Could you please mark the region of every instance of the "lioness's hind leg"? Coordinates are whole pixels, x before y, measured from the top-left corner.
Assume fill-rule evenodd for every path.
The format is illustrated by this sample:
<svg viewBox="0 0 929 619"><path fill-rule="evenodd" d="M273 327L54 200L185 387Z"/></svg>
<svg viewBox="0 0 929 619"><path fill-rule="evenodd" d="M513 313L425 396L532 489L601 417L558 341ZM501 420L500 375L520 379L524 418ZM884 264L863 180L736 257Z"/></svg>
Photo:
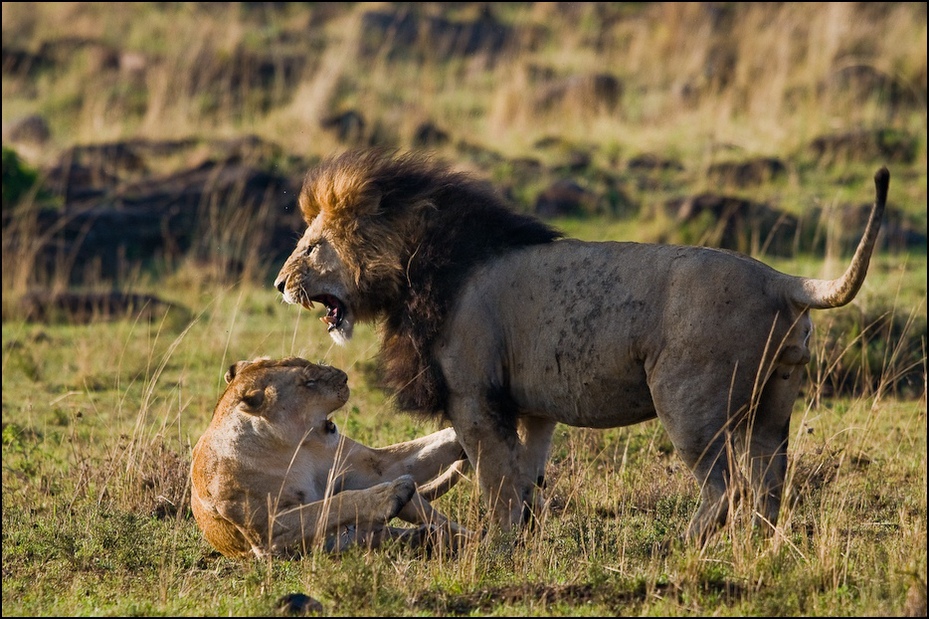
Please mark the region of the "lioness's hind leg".
<svg viewBox="0 0 929 619"><path fill-rule="evenodd" d="M440 548L445 548L452 551L457 551L470 541L477 538L476 536L462 529L457 529L428 524L412 528L398 528L388 527L384 532L384 537L398 540L403 544L412 548L424 548L430 552Z"/></svg>
<svg viewBox="0 0 929 619"><path fill-rule="evenodd" d="M262 546L266 543L271 554L282 556L302 552L334 535L344 535L347 527L351 529L350 537L364 536L381 528L407 505L415 494L415 482L411 476L403 476L393 481L382 483L365 489L344 491L329 498L298 506L275 514L271 519L273 525L269 535L266 529L261 532ZM255 551L260 557L262 549L256 547Z"/></svg>

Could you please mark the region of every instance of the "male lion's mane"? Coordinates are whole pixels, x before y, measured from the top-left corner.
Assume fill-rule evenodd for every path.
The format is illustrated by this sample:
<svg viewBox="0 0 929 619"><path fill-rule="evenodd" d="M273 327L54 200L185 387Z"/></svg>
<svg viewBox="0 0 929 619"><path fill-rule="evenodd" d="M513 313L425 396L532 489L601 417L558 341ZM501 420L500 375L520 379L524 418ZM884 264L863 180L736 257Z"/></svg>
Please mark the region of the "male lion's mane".
<svg viewBox="0 0 929 619"><path fill-rule="evenodd" d="M448 388L432 349L465 279L480 265L513 249L547 243L563 236L560 232L534 218L514 212L490 185L422 154L375 149L357 152L348 152L309 171L299 201L307 224L322 215L335 247L352 274L356 288L355 311L361 317L382 319L382 345L379 355L385 385L403 411L425 414L444 414Z"/></svg>

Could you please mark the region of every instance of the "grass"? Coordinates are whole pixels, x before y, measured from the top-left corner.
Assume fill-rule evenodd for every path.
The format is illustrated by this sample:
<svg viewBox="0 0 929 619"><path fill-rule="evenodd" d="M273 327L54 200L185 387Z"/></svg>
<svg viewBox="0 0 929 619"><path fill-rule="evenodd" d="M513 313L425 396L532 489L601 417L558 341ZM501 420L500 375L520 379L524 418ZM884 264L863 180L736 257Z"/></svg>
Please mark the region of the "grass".
<svg viewBox="0 0 929 619"><path fill-rule="evenodd" d="M430 432L432 426L393 412L366 375L376 346L373 329L362 327L349 347L335 348L312 316L281 304L262 287L228 288L203 301L204 310L187 325L125 319L88 325L5 323L3 327L3 526L5 615L118 615L274 614L278 597L300 591L321 601L328 615L675 615L891 615L904 613L907 591L926 577L926 398L898 399L877 394L841 399L799 399L791 428L791 489L778 534L772 541L746 537L734 527L700 552L679 542L696 503L696 486L657 422L610 430L557 429L549 471L549 510L536 531L514 546L505 540L466 548L459 555L424 558L420 552L395 547L374 554L354 550L340 557L313 554L299 561L235 562L222 558L205 543L188 512L187 470L191 445L207 425L228 363L260 354L297 354L348 369L353 397L334 419L348 436L378 446ZM480 527L482 509L473 484L465 481L437 502L440 508L465 523Z"/></svg>
<svg viewBox="0 0 929 619"><path fill-rule="evenodd" d="M40 269L31 252L37 243L11 246L12 233L29 240L30 209L45 202L20 186L18 213L4 226L2 358L3 616L118 616L277 615L281 596L301 592L320 601L326 616L799 616L926 616L926 255L922 250L876 254L860 296L849 307L814 314L814 357L791 423L789 490L776 535L768 540L744 534L744 512L703 550L680 542L697 502L697 487L658 422L606 430L557 427L548 472L548 508L534 532L517 540L494 537L452 556L392 547L374 553L311 554L298 561L230 561L210 549L188 512L191 447L207 426L229 363L260 355L298 355L346 369L353 397L334 419L345 434L375 447L419 436L436 427L396 412L374 380L375 331L361 324L350 346L336 348L312 313L284 305L270 285L275 267L250 250L249 222L238 219L235 202L211 205L196 254L150 269L132 269L119 281L90 280L89 287L150 292L186 308L101 317L87 324L25 322L16 302L34 285L66 290L74 266L66 261ZM442 57L427 40L392 54L389 40L371 50L363 13L398 8L393 4L2 3L4 50L39 52L50 43L55 61L25 74L3 71L4 147L9 123L32 113L47 119L52 135L44 144L16 143L16 154L35 168L56 162L71 146L129 139L196 139L196 150L149 161L153 174L170 173L224 153L211 151L214 140L256 134L281 150L256 163L300 177L305 165L346 147L318 125L322 115L360 109L381 142L406 148L420 122L430 120L453 135L438 153L510 190L520 208L531 209L534 194L562 175L598 190L607 174L641 209L625 218L589 217L554 221L569 235L584 239L671 240L701 235L658 216L666 199L712 190L768 203L792 214L869 202L880 157L852 154L824 164L808 152L811 139L863 129L888 129L915 138L915 156L891 163L890 204L926 228L925 4L498 3L498 23L513 28L522 46L505 54ZM706 173L712 163L775 155L788 167L784 178L749 189L716 186ZM577 97L551 98L564 78L602 73L619 78L622 103L611 112ZM830 240L825 251L761 259L781 270L814 277L837 276L846 259ZM441 510L474 529L485 525L475 484L463 482L436 503ZM421 15L466 23L481 16L476 3L418 4ZM679 172L632 173L625 164L642 153L682 163ZM272 80L255 85L235 61L265 59L278 69ZM591 156L588 167L564 173L564 160L577 149ZM540 160L545 173L520 172L519 158ZM241 278L224 275L236 260L245 265ZM8 210L5 148L4 217Z"/></svg>

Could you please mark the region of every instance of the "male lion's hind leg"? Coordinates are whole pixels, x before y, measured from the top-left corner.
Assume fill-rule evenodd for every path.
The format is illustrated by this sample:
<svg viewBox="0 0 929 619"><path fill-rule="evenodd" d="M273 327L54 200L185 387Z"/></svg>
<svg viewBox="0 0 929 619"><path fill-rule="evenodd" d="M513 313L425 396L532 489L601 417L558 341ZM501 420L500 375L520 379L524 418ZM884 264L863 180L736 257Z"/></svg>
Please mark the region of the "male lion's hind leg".
<svg viewBox="0 0 929 619"><path fill-rule="evenodd" d="M696 455L691 452L687 454L681 454L685 462L690 467L700 486L700 503L687 528L686 539L688 543L703 545L718 531L728 518L731 496L731 474L729 468L730 456L726 440L713 441L704 455Z"/></svg>
<svg viewBox="0 0 929 619"><path fill-rule="evenodd" d="M739 470L746 471L753 498L752 525L766 534L771 533L778 521L787 469L787 450L790 415L800 376L792 376L788 379L774 377L766 387L753 415L744 415L736 428L730 428L724 424L716 437L698 454L692 447L678 447L678 451L700 484L700 504L688 527L687 541L702 545L725 524L730 515L730 508L744 497L744 475L733 469L747 445L748 466Z"/></svg>
<svg viewBox="0 0 929 619"><path fill-rule="evenodd" d="M710 372L688 384L678 379L682 373L673 368L666 374L674 380L659 381L653 374L652 395L656 411L678 454L692 472L700 488L700 503L687 528L686 541L692 544L703 545L726 523L733 500L732 469L733 455L732 430L729 426L730 386L721 379L714 380L713 376L726 374ZM732 401L738 402L747 398L734 395Z"/></svg>
<svg viewBox="0 0 929 619"><path fill-rule="evenodd" d="M529 495L523 497L523 522L533 525L537 523L545 506L544 490L545 486L545 470L549 455L556 422L548 419L537 417L525 416L518 419L518 430L522 445L522 457L521 470L524 476L521 486L528 489Z"/></svg>
<svg viewBox="0 0 929 619"><path fill-rule="evenodd" d="M748 429L751 484L754 496L753 525L767 534L771 533L778 522L786 478L790 417L798 395L803 373L800 364L792 367L782 365L777 367L764 388L753 423Z"/></svg>

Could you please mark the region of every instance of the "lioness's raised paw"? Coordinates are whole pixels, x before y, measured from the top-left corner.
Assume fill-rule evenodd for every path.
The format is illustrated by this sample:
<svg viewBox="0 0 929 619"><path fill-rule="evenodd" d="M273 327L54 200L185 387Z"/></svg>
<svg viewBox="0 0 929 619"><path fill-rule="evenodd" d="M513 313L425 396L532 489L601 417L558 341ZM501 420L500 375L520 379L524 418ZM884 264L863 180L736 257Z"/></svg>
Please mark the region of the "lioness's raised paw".
<svg viewBox="0 0 929 619"><path fill-rule="evenodd" d="M404 475L389 483L389 489L392 494L388 508L389 514L386 520L389 520L397 515L401 510L412 498L416 491L416 485L412 475Z"/></svg>

